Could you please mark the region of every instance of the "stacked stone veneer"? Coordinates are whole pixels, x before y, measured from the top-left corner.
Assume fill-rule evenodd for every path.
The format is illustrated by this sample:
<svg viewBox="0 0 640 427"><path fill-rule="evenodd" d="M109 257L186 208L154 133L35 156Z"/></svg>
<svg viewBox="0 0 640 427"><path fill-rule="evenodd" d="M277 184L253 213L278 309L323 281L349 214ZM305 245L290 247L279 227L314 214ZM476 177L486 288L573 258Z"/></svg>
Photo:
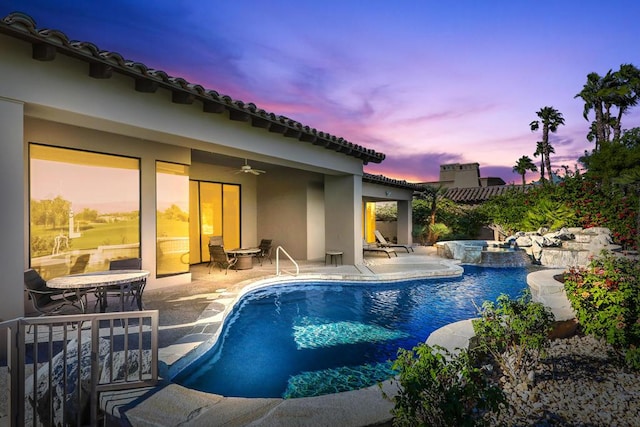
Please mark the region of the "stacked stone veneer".
<svg viewBox="0 0 640 427"><path fill-rule="evenodd" d="M543 230L539 230L535 232L520 232L510 237L506 241L521 248L525 249L532 259L541 265L554 268L565 268L575 266L584 266L588 265L590 257L600 255L603 250L611 252L621 250L620 246L613 243L610 230L603 227L594 227L589 229L575 228L564 228L555 232L548 233Z"/></svg>
<svg viewBox="0 0 640 427"><path fill-rule="evenodd" d="M437 255L445 258L454 259L466 264L481 264L485 266L508 267L520 267L525 266L531 263L530 259L523 250L518 250L506 246L504 242L481 240L458 240L456 241L444 241L436 243Z"/></svg>

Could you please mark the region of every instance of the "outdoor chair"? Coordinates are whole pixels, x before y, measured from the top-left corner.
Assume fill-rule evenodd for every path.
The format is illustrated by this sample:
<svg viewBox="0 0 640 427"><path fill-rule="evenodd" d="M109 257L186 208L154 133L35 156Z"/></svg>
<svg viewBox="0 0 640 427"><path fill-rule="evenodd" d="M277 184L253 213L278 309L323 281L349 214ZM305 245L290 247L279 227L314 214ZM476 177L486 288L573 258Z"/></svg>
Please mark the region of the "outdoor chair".
<svg viewBox="0 0 640 427"><path fill-rule="evenodd" d="M82 254L77 257L74 263L71 267L69 273L72 274L77 274L84 273L85 270L87 265L90 258L90 254Z"/></svg>
<svg viewBox="0 0 640 427"><path fill-rule="evenodd" d="M385 253L390 259L392 252L397 258L397 254L393 248L391 248L381 247L377 245L372 245L363 240L363 255L367 252L381 253Z"/></svg>
<svg viewBox="0 0 640 427"><path fill-rule="evenodd" d="M146 278L141 280L121 285L108 286L103 290L105 298L112 297L120 297L121 311L124 311L124 302L130 298L132 298L132 305L133 303L134 299L139 310L143 310L142 296L146 283ZM126 259L121 259L111 260L109 266L109 270L141 270L142 267L141 258L128 258Z"/></svg>
<svg viewBox="0 0 640 427"><path fill-rule="evenodd" d="M272 265L271 253L272 251L272 239L262 239L258 247L261 250L255 255L259 262L261 266L264 259L268 259Z"/></svg>
<svg viewBox="0 0 640 427"><path fill-rule="evenodd" d="M223 236L210 236L209 241L209 245L223 245Z"/></svg>
<svg viewBox="0 0 640 427"><path fill-rule="evenodd" d="M380 247L387 248L404 248L407 252L407 253L411 252L409 251L414 252L413 248L410 246L406 245L389 243L382 234L379 230L374 230L374 233L376 238L378 242L378 246Z"/></svg>
<svg viewBox="0 0 640 427"><path fill-rule="evenodd" d="M63 309L68 306L72 306L84 313L86 305L86 295L78 295L74 290L56 289L48 287L45 281L35 269L29 269L24 271L24 285L35 310L42 316L60 314Z"/></svg>
<svg viewBox="0 0 640 427"><path fill-rule="evenodd" d="M233 267L237 262L238 258L233 257L229 257L225 251L223 245L209 245L210 260L209 265L209 275L213 265L217 265L221 272L224 267L225 271L225 275L227 274L229 269Z"/></svg>

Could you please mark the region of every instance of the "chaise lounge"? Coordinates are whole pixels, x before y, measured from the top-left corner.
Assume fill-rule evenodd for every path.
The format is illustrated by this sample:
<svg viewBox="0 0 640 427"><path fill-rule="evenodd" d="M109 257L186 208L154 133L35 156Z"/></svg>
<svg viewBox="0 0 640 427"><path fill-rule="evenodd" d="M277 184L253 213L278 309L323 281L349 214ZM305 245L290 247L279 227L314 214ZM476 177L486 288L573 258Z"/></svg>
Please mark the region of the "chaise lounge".
<svg viewBox="0 0 640 427"><path fill-rule="evenodd" d="M406 253L413 252L414 252L414 249L410 246L406 245L389 243L381 233L379 230L374 230L374 233L378 242L378 246L384 248L403 248L408 252Z"/></svg>
<svg viewBox="0 0 640 427"><path fill-rule="evenodd" d="M379 247L381 246L370 244L363 240L363 255L367 253L368 252L385 253L390 259L391 257L391 253L393 253L397 258L397 254L393 248Z"/></svg>

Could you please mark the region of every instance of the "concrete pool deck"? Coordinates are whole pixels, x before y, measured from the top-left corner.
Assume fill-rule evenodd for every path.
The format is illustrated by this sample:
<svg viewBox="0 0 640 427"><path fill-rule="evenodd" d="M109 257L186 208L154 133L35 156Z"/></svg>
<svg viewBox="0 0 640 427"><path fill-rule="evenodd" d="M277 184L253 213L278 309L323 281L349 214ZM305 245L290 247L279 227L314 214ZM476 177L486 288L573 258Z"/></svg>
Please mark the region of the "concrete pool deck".
<svg viewBox="0 0 640 427"><path fill-rule="evenodd" d="M434 247L419 247L412 253L398 252L398 257L388 258L375 254L366 257L364 265L325 265L323 261L301 262L299 276L275 276L275 263L256 264L252 270L220 272L214 267L209 274L207 265L192 266L192 283L187 286L148 290L144 298L145 309L159 309L160 317L159 346L160 374L163 379L156 387L132 391L103 394L100 404L114 417L127 420L132 426L248 426L369 426L390 424L392 403L384 399L378 385L364 389L316 397L291 399L265 398L230 398L185 388L168 380L210 347L217 337L225 316L243 294L256 288L288 280L331 279L353 281L389 281L423 277L457 276L462 272L456 262L438 257ZM382 387L390 395L397 389L397 385L387 382ZM291 270L291 265L284 265L285 269Z"/></svg>

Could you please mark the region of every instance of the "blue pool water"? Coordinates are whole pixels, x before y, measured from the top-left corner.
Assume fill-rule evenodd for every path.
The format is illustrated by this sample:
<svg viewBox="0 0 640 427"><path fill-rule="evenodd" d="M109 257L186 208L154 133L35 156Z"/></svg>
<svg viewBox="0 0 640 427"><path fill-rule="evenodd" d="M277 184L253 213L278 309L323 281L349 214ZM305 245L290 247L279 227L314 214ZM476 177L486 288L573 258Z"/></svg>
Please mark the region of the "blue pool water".
<svg viewBox="0 0 640 427"><path fill-rule="evenodd" d="M527 270L523 268L488 268L466 266L463 277L444 279L425 279L386 283L348 283L326 282L278 285L258 290L246 295L232 311L216 344L204 355L173 380L192 389L229 396L254 397L306 397L357 389L373 385L393 375L389 361L395 358L398 348L410 349L427 338L431 332L449 323L473 317L477 314L474 303L480 307L485 300L494 301L501 292L516 298L526 287Z"/></svg>

